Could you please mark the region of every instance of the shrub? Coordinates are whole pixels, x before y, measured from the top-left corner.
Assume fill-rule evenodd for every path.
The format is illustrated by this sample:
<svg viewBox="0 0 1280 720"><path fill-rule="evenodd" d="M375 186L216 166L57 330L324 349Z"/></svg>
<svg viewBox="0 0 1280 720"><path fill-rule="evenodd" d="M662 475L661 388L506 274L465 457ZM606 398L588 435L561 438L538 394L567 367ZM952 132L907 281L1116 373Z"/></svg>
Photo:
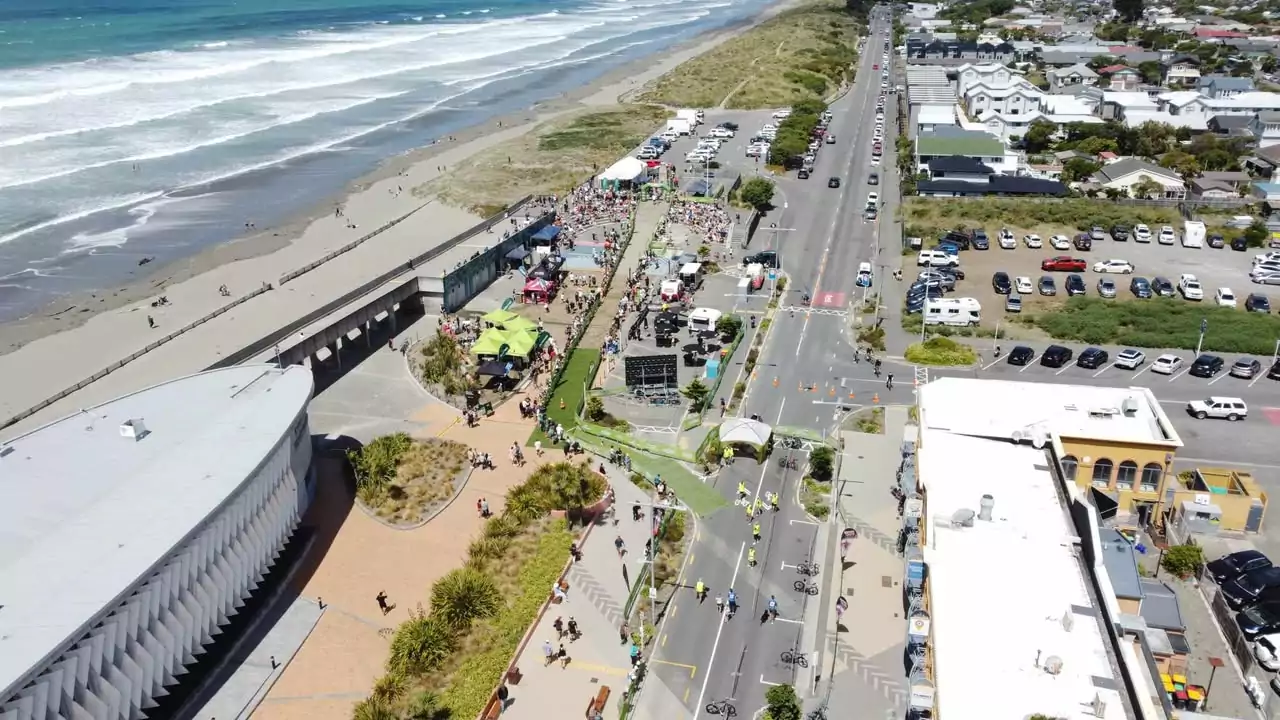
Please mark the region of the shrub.
<svg viewBox="0 0 1280 720"><path fill-rule="evenodd" d="M885 338L885 333L884 328L877 326L860 329L857 337L857 341L879 351L883 351L886 349Z"/></svg>
<svg viewBox="0 0 1280 720"><path fill-rule="evenodd" d="M1055 338L1093 344L1112 344L1151 348L1195 348L1198 342L1201 320L1207 321L1208 329L1204 337L1203 350L1269 356L1273 353L1275 338L1280 336L1280 316L1247 312L1200 303L1189 303L1173 298L1160 298L1131 302L1119 302L1097 298L1075 297L1054 313L1037 313L1032 320L1037 327Z"/></svg>
<svg viewBox="0 0 1280 720"><path fill-rule="evenodd" d="M682 395L690 401L692 412L699 412L704 409L709 399L710 388L699 379L695 378L685 387L680 391Z"/></svg>
<svg viewBox="0 0 1280 720"><path fill-rule="evenodd" d="M977 361L976 353L971 347L957 343L949 338L943 337L931 337L923 343L916 343L909 346L906 351L905 358L910 362L921 365L942 366L950 366L971 365Z"/></svg>
<svg viewBox="0 0 1280 720"><path fill-rule="evenodd" d="M473 621L493 616L500 608L500 593L494 579L475 568L463 567L451 571L437 581L432 588L431 595L432 617L438 617L458 629L466 629Z"/></svg>
<svg viewBox="0 0 1280 720"><path fill-rule="evenodd" d="M356 478L357 491L363 501L371 505L375 503L395 477L399 462L414 443L407 433L396 433L377 438L358 450L349 450L347 455Z"/></svg>
<svg viewBox="0 0 1280 720"><path fill-rule="evenodd" d="M592 421L598 421L604 416L605 412L602 399L598 396L593 395L588 398L585 406L587 418Z"/></svg>
<svg viewBox="0 0 1280 720"><path fill-rule="evenodd" d="M388 672L409 675L418 675L435 671L456 648L456 638L453 627L439 618L428 616L419 608L410 618L399 626L393 635L387 666Z"/></svg>
<svg viewBox="0 0 1280 720"><path fill-rule="evenodd" d="M739 191L739 196L743 202L758 210L764 210L770 208L775 191L774 183L762 177L752 177L743 183Z"/></svg>
<svg viewBox="0 0 1280 720"><path fill-rule="evenodd" d="M1204 563L1203 549L1199 546L1192 544L1170 546L1165 552L1160 564L1165 570L1178 577L1185 579L1198 572Z"/></svg>
<svg viewBox="0 0 1280 720"><path fill-rule="evenodd" d="M732 340L741 331L743 324L742 319L735 315L722 315L717 321L715 329L720 336L728 340Z"/></svg>
<svg viewBox="0 0 1280 720"><path fill-rule="evenodd" d="M769 720L799 720L802 716L802 708L794 687L787 685L771 686L766 693L766 706L764 716Z"/></svg>
<svg viewBox="0 0 1280 720"><path fill-rule="evenodd" d="M832 480L834 469L834 450L828 446L822 445L812 451L809 458L810 474L816 479L826 482Z"/></svg>

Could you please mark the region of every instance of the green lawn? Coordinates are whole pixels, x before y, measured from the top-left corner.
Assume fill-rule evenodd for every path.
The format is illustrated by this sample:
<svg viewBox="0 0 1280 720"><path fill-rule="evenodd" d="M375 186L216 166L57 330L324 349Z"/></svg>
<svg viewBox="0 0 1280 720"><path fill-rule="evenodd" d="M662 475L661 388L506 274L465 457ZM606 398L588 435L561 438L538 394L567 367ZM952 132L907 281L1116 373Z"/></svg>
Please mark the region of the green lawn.
<svg viewBox="0 0 1280 720"><path fill-rule="evenodd" d="M678 498L699 516L706 516L729 503L712 485L702 481L680 462L674 459L645 452L630 446L626 446L611 440L579 431L573 435L585 446L600 454L606 455L615 448L620 448L630 456L633 470L641 473L651 480L658 475L674 490Z"/></svg>
<svg viewBox="0 0 1280 720"><path fill-rule="evenodd" d="M568 358L565 370L553 392L547 408L547 414L553 422L563 425L567 431L578 425L578 412L585 400L586 391L593 378L590 374L600 358L600 351L596 349L584 349L580 348L572 351ZM547 445L551 444L547 436L536 427L526 444L531 445L536 441L542 441ZM562 399L564 403L564 408L559 407Z"/></svg>
<svg viewBox="0 0 1280 720"><path fill-rule="evenodd" d="M1195 304L1172 298L1118 301L1076 296L1054 312L1029 315L1018 321L1033 324L1055 338L1093 344L1112 344L1151 348L1196 348L1202 319L1208 323L1202 350L1210 352L1247 353L1266 357L1272 354L1276 338L1280 336L1280 317L1237 309L1214 306L1210 299Z"/></svg>

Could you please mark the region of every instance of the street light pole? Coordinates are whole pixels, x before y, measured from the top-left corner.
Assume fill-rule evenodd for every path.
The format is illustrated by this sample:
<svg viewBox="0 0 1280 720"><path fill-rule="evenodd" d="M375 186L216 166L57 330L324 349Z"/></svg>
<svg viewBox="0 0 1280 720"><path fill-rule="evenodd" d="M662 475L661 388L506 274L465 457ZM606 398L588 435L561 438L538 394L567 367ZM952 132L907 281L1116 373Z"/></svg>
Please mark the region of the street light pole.
<svg viewBox="0 0 1280 720"><path fill-rule="evenodd" d="M1205 318L1201 321L1198 341L1195 354L1198 359L1201 352L1204 338L1208 328L1207 318Z"/></svg>

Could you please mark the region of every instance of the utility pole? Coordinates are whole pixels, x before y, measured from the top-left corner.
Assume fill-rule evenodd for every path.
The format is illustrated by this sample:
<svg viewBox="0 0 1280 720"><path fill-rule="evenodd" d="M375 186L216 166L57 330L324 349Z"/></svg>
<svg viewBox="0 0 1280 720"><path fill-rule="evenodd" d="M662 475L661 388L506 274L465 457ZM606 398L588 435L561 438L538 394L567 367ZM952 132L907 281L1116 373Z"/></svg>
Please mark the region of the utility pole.
<svg viewBox="0 0 1280 720"><path fill-rule="evenodd" d="M657 510L673 510L677 512L686 512L688 508L682 505L671 503L658 503L653 501L645 503L633 503L649 508L651 526L650 532L650 551L647 558L641 561L640 565L649 564L648 578L649 582L648 597L650 602L649 623L655 626L656 632L656 608L657 592L655 582L656 559L658 552L657 531L659 527ZM639 628L640 638L639 646L643 647L645 642L645 627L642 621Z"/></svg>
<svg viewBox="0 0 1280 720"><path fill-rule="evenodd" d="M1198 358L1201 352L1204 338L1208 328L1207 318L1203 318L1200 325L1199 338L1196 349L1195 356Z"/></svg>

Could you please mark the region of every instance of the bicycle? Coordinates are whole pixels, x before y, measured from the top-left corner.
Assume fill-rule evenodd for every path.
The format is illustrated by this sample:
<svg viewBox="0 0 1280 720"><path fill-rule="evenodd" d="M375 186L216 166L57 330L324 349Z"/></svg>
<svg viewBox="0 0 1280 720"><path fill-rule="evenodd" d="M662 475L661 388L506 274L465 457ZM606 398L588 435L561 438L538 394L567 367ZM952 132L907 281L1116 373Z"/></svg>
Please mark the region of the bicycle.
<svg viewBox="0 0 1280 720"><path fill-rule="evenodd" d="M818 564L813 562L806 563L802 563L796 566L797 572L802 575L813 577L818 575L820 571Z"/></svg>
<svg viewBox="0 0 1280 720"><path fill-rule="evenodd" d="M819 592L819 586L815 583L809 583L804 580L796 580L793 584L794 589L798 592L811 596L817 595Z"/></svg>
<svg viewBox="0 0 1280 720"><path fill-rule="evenodd" d="M808 667L807 659L804 654L793 650L781 652L780 659L783 664L790 665L794 665L798 667L804 668Z"/></svg>
<svg viewBox="0 0 1280 720"><path fill-rule="evenodd" d="M715 715L723 715L726 717L736 717L736 708L730 702L728 698L720 701L714 701L707 704L705 709L708 714Z"/></svg>

